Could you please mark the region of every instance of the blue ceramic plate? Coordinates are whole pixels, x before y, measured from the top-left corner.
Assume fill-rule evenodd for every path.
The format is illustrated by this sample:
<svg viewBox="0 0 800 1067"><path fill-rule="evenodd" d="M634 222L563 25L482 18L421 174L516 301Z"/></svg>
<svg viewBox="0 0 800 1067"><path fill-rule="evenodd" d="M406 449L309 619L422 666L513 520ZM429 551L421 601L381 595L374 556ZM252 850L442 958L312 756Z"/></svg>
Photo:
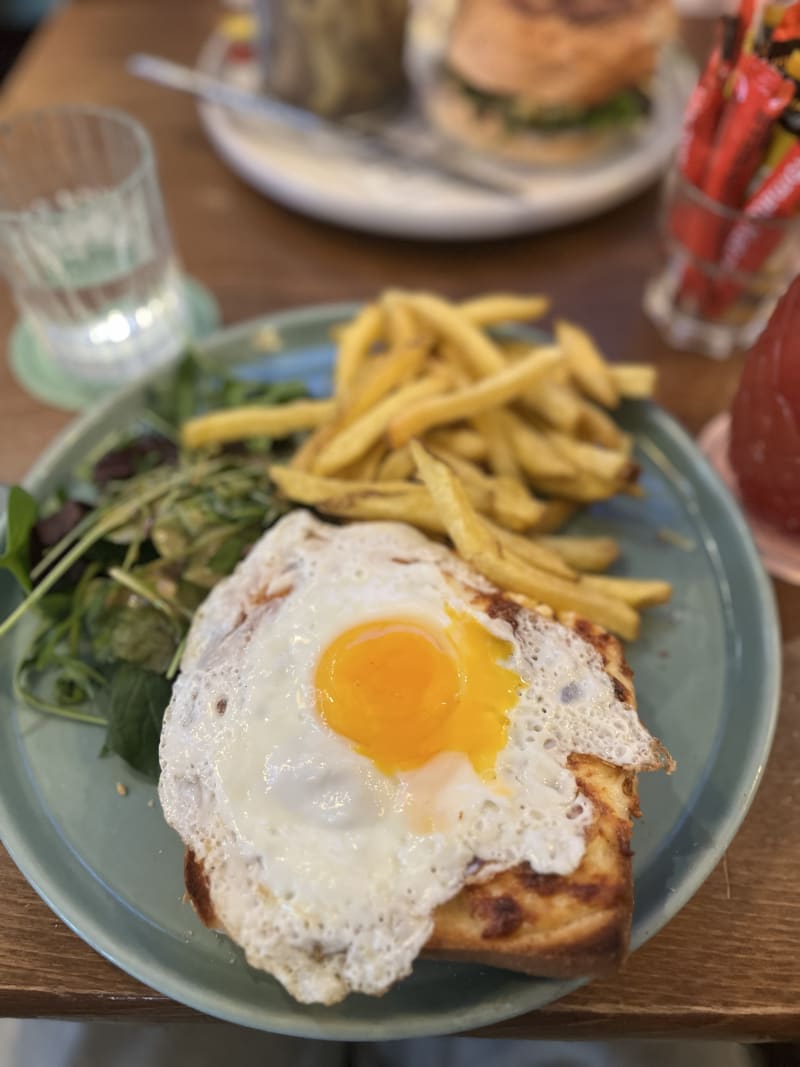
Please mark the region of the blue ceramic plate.
<svg viewBox="0 0 800 1067"><path fill-rule="evenodd" d="M97 759L103 738L96 728L63 722L15 705L10 672L25 636L22 631L5 639L0 662L0 805L5 845L24 874L49 905L86 941L131 975L183 1003L232 1022L282 1033L341 1039L384 1039L450 1033L478 1027L534 1009L564 995L578 983L539 980L488 968L421 961L410 976L379 1000L356 995L334 1008L299 1006L268 976L249 968L230 941L203 928L182 898L182 844L163 821L154 790L115 758ZM675 775L644 775L641 781L642 818L635 830L633 947L639 946L670 920L697 890L727 848L751 802L767 758L776 717L779 682L779 639L771 590L738 509L684 432L659 407L635 402L622 413L625 427L635 435L647 499L620 499L593 509L574 524L577 531L612 533L625 549L619 572L662 577L675 583L673 603L647 612L641 639L630 648L642 719L667 745L679 763ZM353 309L339 306L292 311L224 331L202 344L209 359L238 362L242 374L271 380L302 376L315 394L326 391L332 354L327 331ZM39 460L25 483L38 496L47 496L107 433L135 417L144 397L141 385L119 394L72 425ZM8 583L0 584L0 616L6 616L17 596ZM118 780L130 787L126 798L116 794Z"/></svg>

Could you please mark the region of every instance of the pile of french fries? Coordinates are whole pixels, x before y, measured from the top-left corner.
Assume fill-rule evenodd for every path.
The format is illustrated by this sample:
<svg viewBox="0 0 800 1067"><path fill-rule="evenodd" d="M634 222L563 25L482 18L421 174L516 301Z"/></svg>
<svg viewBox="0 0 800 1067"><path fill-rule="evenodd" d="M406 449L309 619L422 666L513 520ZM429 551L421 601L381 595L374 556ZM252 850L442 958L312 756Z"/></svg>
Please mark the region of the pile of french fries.
<svg viewBox="0 0 800 1067"><path fill-rule="evenodd" d="M183 443L192 449L256 436L283 437L299 431L310 431L287 466L272 466L270 476L287 499L343 519L405 521L433 535L447 535L460 556L496 585L538 606L547 604L557 615L577 613L630 640L638 634L640 609L669 600L668 582L603 576L620 551L609 537L576 537L557 533L580 506L622 493L640 495L631 441L609 414L623 398L646 398L653 393L656 372L648 365L608 364L588 334L571 322L556 322L553 342L539 343L506 337L495 328L539 319L550 309L547 297L489 294L456 305L430 293L387 291L338 331L333 396L266 408L246 407L198 416L182 426Z"/></svg>

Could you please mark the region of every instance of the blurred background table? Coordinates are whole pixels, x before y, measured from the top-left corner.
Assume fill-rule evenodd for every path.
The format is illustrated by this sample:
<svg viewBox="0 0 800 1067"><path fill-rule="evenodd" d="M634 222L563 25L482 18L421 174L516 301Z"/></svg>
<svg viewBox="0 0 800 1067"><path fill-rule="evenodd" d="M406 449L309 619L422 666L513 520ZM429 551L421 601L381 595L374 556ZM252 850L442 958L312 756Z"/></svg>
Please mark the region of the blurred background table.
<svg viewBox="0 0 800 1067"><path fill-rule="evenodd" d="M694 433L731 401L741 361L719 363L670 351L661 343L640 311L641 287L656 263L658 191L654 189L594 221L549 234L491 243L436 245L367 237L307 220L276 206L240 183L210 151L190 100L135 80L124 72L125 58L134 51L151 51L191 64L221 11L213 0L85 0L63 7L35 35L5 85L0 105L3 116L56 102L90 102L123 108L144 122L155 140L162 184L174 235L187 269L215 292L227 323L275 309L323 301L367 298L386 285L425 287L460 296L487 289L544 290L552 294L557 312L584 322L614 359L654 361L662 372L658 399ZM591 984L549 1007L485 1031L500 1037L698 1036L787 1041L800 1039L800 1002L797 980L800 910L796 888L800 878L800 590L777 584L784 637L784 696L775 748L754 806L720 866L681 914L632 958L621 975ZM96 954L55 918L0 850L0 1015L164 1019L191 1018L192 1012L145 988ZM15 384L4 361L0 365L0 481L16 481L70 417L30 398ZM15 315L5 289L0 293L0 337L7 338ZM695 24L687 28L687 41L702 55L710 27Z"/></svg>

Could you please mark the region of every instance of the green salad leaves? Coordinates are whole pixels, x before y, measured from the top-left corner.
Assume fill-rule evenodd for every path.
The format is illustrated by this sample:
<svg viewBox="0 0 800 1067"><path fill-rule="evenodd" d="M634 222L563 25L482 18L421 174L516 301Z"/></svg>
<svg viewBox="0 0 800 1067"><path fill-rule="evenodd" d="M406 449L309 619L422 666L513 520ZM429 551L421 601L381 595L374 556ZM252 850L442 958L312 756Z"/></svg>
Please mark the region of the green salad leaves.
<svg viewBox="0 0 800 1067"><path fill-rule="evenodd" d="M9 493L7 505L6 548L4 553L0 554L0 568L10 571L25 591L30 591L31 585L29 574L29 552L30 536L37 518L38 506L32 496L19 486L13 486Z"/></svg>
<svg viewBox="0 0 800 1067"><path fill-rule="evenodd" d="M193 614L212 587L232 570L253 543L288 507L273 495L267 467L292 445L263 440L225 449L181 452L176 445L180 423L199 411L245 403L277 404L305 395L304 385L294 382L263 385L208 371L190 356L179 365L172 380L153 392L148 410L136 432L115 439L44 507L40 518L36 501L22 488L10 490L5 547L0 566L11 572L27 596L0 625L0 638L25 617L36 619L14 676L17 696L41 711L106 728L103 753L114 752L140 773L156 779L161 723Z"/></svg>

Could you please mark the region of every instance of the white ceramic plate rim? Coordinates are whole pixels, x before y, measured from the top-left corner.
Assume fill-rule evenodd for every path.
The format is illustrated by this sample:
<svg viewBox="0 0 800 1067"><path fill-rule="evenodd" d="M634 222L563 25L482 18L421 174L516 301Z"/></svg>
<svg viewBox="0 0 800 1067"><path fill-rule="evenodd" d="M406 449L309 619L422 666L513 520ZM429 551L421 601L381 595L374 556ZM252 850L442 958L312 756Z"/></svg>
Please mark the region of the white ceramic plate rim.
<svg viewBox="0 0 800 1067"><path fill-rule="evenodd" d="M404 191L401 170L381 165L380 172L398 179L396 187L387 179L369 195L347 196L337 189L330 172L317 177L297 167L304 153L265 149L264 139L252 135L219 106L201 103L199 116L212 146L229 167L251 186L290 208L320 220L368 232L404 238L451 240L488 239L542 231L595 216L636 195L655 181L668 166L679 137L682 102L655 118L629 146L592 165L554 171L532 172L529 192L523 197L506 197L462 188L447 179L433 176ZM684 101L697 74L693 63L682 49L673 48L663 78L670 89ZM213 34L202 49L196 69L218 76L228 43L221 35ZM332 166L340 170L341 161L333 159ZM312 159L314 152L310 148L305 158ZM350 163L355 175L359 165Z"/></svg>

